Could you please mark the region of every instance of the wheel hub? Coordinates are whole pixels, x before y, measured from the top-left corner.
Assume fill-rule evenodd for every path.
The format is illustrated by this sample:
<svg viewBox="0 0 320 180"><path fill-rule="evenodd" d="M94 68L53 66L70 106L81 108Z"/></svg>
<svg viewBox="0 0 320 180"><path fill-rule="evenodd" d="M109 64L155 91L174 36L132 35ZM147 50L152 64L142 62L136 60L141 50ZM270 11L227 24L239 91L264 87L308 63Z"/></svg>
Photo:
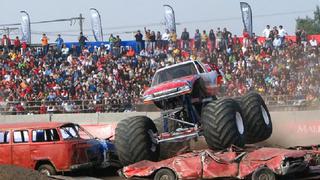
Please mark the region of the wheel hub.
<svg viewBox="0 0 320 180"><path fill-rule="evenodd" d="M162 175L160 178L160 180L170 180L170 177L167 175Z"/></svg>
<svg viewBox="0 0 320 180"><path fill-rule="evenodd" d="M43 169L39 172L42 174L47 175L45 176L50 176L51 175L49 171L50 170L44 169Z"/></svg>
<svg viewBox="0 0 320 180"><path fill-rule="evenodd" d="M265 109L261 104L260 108L261 107L262 114L265 124L268 125L270 124L270 120L266 110Z"/></svg>
<svg viewBox="0 0 320 180"><path fill-rule="evenodd" d="M238 112L236 112L236 123L238 131L241 135L244 133L244 125L242 117L240 113Z"/></svg>

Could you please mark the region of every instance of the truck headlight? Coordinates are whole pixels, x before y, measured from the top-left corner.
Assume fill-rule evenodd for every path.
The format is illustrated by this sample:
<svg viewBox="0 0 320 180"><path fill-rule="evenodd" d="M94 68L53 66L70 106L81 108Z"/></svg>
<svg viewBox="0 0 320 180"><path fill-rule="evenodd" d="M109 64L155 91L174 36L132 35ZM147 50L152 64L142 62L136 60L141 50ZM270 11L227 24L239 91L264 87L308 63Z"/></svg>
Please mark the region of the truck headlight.
<svg viewBox="0 0 320 180"><path fill-rule="evenodd" d="M183 86L176 89L179 91L187 91L191 90L190 86L188 85Z"/></svg>
<svg viewBox="0 0 320 180"><path fill-rule="evenodd" d="M152 99L153 97L153 95L151 94L149 95L147 95L143 96L144 101L148 101Z"/></svg>

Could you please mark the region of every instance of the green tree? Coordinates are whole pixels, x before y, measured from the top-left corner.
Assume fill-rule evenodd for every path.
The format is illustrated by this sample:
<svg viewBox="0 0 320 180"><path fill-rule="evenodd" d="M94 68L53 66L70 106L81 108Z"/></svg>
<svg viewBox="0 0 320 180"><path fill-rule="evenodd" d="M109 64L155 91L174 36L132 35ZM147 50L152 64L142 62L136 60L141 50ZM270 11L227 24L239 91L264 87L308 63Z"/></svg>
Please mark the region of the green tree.
<svg viewBox="0 0 320 180"><path fill-rule="evenodd" d="M306 18L297 18L296 21L296 28L299 29L304 29L307 33L308 34L320 34L320 10L319 6L317 6L315 11L314 12L314 18L309 18L311 17L306 16Z"/></svg>

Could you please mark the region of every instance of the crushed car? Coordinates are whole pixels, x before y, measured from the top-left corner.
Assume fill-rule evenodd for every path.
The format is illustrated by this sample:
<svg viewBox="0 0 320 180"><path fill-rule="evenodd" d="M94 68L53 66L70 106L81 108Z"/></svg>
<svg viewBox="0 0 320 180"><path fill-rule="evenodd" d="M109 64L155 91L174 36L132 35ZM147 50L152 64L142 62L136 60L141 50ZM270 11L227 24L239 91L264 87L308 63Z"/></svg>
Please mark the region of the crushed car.
<svg viewBox="0 0 320 180"><path fill-rule="evenodd" d="M190 179L205 179L224 178L247 179L258 180L262 179L267 180L275 180L277 176L285 176L297 174L304 172L308 169L309 164L309 160L305 158L308 152L299 150L292 150L280 148L272 148L264 147L260 148L253 147L244 149L232 148L225 151L214 151L209 149L182 154L162 161L156 162L145 160L125 167L119 171L120 176L127 178L152 178L155 180L167 179L165 180Z"/></svg>

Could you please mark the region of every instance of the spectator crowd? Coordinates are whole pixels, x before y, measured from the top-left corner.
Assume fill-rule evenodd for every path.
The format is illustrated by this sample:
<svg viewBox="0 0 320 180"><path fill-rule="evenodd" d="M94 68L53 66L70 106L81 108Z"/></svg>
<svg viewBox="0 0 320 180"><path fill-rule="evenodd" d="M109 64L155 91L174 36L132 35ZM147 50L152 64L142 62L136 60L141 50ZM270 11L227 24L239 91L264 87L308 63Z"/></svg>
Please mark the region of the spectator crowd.
<svg viewBox="0 0 320 180"><path fill-rule="evenodd" d="M221 91L223 96L240 96L251 90L255 90L265 96L275 97L278 103L294 100L301 100L311 103L319 103L320 87L320 71L319 48L317 40L313 38L308 41L306 31L297 29L296 34L296 40L287 39L288 34L282 26L270 28L268 24L262 33L262 38L244 31L240 38L234 35L226 28L206 31L196 30L192 36L185 27L180 36L167 30L163 33L144 28L143 32L139 30L134 36L136 43L136 47L122 47L119 35L109 37L110 44L102 44L92 47L87 43L88 39L80 32L79 44L68 47L64 44L63 38L60 34L51 45L49 39L44 33L41 42L41 46L31 46L21 41L18 36L13 40L4 35L1 41L0 56L0 101L2 105L1 111L6 111L18 114L33 113L80 112L120 112L134 110L135 105L141 103L141 97L144 91L148 87L156 70L171 64L189 60L198 60L202 62L219 68L224 72L226 83Z"/></svg>

